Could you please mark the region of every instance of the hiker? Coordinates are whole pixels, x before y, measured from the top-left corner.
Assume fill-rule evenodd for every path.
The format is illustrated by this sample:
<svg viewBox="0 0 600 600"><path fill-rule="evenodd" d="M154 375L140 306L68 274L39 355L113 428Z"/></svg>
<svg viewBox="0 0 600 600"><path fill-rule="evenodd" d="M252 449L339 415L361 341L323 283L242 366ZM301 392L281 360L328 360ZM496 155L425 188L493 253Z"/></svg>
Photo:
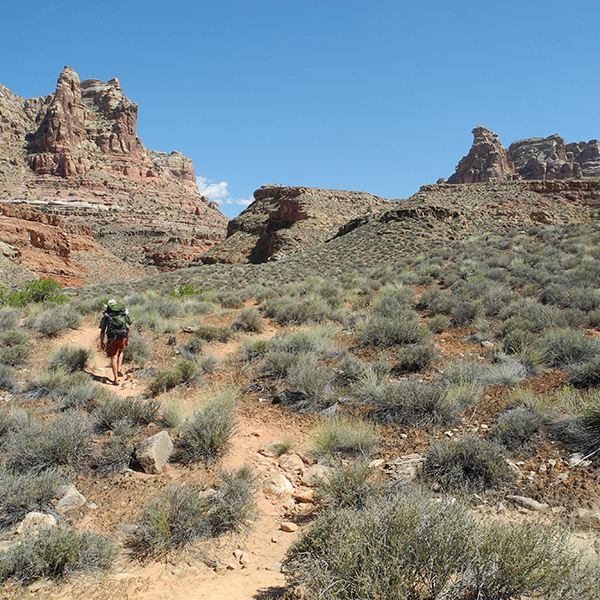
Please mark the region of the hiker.
<svg viewBox="0 0 600 600"><path fill-rule="evenodd" d="M103 350L106 349L107 356L111 359L111 366L114 376L113 385L119 385L118 377L122 375L121 369L123 358L123 349L128 346L129 340L129 326L132 322L127 310L121 302L112 299L107 302L99 327L100 329L100 345Z"/></svg>

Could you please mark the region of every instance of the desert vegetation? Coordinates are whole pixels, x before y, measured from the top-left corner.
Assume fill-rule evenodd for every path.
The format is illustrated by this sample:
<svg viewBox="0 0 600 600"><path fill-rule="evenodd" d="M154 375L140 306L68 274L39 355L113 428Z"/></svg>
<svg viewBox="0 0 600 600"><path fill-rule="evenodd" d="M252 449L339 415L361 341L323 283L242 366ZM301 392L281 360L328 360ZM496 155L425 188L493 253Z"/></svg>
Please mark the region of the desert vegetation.
<svg viewBox="0 0 600 600"><path fill-rule="evenodd" d="M600 456L600 267L600 226L567 224L481 235L453 245L431 245L426 253L412 255L402 250L404 240L390 235L386 252L373 243L348 254L348 234L304 254L273 263L239 266L207 265L119 284L64 290L53 297L37 297L33 285L22 303L18 291L2 291L0 314L0 439L2 451L0 525L13 528L31 511L54 513L62 487L83 481L90 492L108 486L127 488L141 470L135 450L145 438L166 431L174 446L169 466L177 472L176 482L145 486L135 511L119 513L120 524L85 536L77 513L58 515L58 527L45 530L38 547L23 535L0 560L2 580L29 582L40 577L64 577L75 571L106 570L116 561L178 560L182 553L248 530L256 516L255 501L261 493L260 460L231 469L224 468L236 439L253 436L243 427L247 420L277 422L283 431L265 459L275 469L292 455L300 462L295 475L315 464L324 469L312 484L315 504L293 500L285 510L306 520L283 562L291 593L311 599L540 598L594 598L597 565L573 547L569 526L577 527L578 510L597 510L597 467ZM68 340L79 326L97 322L103 303L117 294L131 311L133 326L125 360L130 396L115 394L90 367L93 351ZM510 498L523 497L545 508L519 512ZM42 556L65 547L65 562L57 565Z"/></svg>

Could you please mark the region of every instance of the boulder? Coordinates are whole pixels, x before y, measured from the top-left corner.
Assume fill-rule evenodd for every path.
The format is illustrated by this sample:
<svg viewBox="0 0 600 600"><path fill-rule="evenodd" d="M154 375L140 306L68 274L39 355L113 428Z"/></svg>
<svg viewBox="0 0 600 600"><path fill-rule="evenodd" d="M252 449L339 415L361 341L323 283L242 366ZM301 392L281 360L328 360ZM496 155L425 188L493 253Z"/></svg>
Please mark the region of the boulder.
<svg viewBox="0 0 600 600"><path fill-rule="evenodd" d="M296 454L292 454L282 458L279 465L283 470L289 472L303 474L305 466L303 460Z"/></svg>
<svg viewBox="0 0 600 600"><path fill-rule="evenodd" d="M323 465L315 464L310 467L305 471L303 476L301 480L303 484L309 487L313 487L317 484L320 479L326 479L331 471L331 469Z"/></svg>
<svg viewBox="0 0 600 600"><path fill-rule="evenodd" d="M285 500L291 498L294 490L293 486L289 480L283 475L277 474L270 477L263 485L262 490L266 497L273 500Z"/></svg>
<svg viewBox="0 0 600 600"><path fill-rule="evenodd" d="M55 527L57 524L57 519L52 515L39 512L29 512L17 527L16 532L21 535L28 535L40 530Z"/></svg>
<svg viewBox="0 0 600 600"><path fill-rule="evenodd" d="M154 474L160 473L164 466L172 455L174 446L169 434L165 431L161 431L137 444L134 451L136 460L138 461L145 473Z"/></svg>

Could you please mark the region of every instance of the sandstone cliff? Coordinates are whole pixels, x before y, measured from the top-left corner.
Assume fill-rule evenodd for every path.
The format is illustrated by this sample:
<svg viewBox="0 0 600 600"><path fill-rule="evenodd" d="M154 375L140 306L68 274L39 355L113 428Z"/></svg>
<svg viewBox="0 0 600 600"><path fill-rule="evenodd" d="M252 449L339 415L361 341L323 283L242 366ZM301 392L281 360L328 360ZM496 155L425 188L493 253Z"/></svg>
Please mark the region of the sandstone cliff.
<svg viewBox="0 0 600 600"><path fill-rule="evenodd" d="M40 98L24 99L11 93L6 87L0 85L0 202L25 205L62 217L62 225L93 225L93 238L108 251L132 264L132 273L166 270L182 267L225 237L228 219L198 191L192 161L177 151L170 154L145 149L136 132L138 106L124 95L117 78L104 82L94 79L81 81L73 69L65 67L58 80L55 93ZM169 252L160 252L167 243Z"/></svg>
<svg viewBox="0 0 600 600"><path fill-rule="evenodd" d="M254 192L255 201L239 215L229 222L226 240L207 253L199 257L199 261L206 263L259 263L283 258L325 241L333 236L346 221L367 213L381 211L390 205L390 201L367 193L302 187L264 186Z"/></svg>
<svg viewBox="0 0 600 600"><path fill-rule="evenodd" d="M447 179L449 184L471 183L520 179L529 180L550 180L600 176L600 142L596 140L567 144L564 139L556 134L543 138L532 138L513 142L507 150L498 139L498 135L480 126L473 129L474 141L469 153L461 159L452 176Z"/></svg>

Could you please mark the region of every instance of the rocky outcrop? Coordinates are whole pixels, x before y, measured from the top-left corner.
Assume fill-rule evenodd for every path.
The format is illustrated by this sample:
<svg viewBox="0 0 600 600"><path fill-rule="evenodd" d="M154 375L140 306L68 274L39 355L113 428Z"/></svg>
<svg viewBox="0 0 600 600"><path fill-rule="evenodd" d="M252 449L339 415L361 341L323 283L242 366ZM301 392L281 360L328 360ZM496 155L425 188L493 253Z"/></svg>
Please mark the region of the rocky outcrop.
<svg viewBox="0 0 600 600"><path fill-rule="evenodd" d="M448 179L448 183L475 183L496 180L510 179L514 172L514 168L509 161L506 148L500 142L497 135L484 127L480 126L473 129L474 141L470 151L459 163L456 168L456 172Z"/></svg>
<svg viewBox="0 0 600 600"><path fill-rule="evenodd" d="M365 214L381 211L391 204L388 200L367 193L302 187L264 186L254 192L255 201L228 225L227 239L199 258L202 262L247 263L261 263L270 260L279 260L327 240L335 235L342 224L349 220Z"/></svg>
<svg viewBox="0 0 600 600"><path fill-rule="evenodd" d="M530 180L550 180L600 176L600 144L598 140L566 144L564 139L556 134L543 138L531 138L512 143L507 150L498 139L498 135L480 126L473 129L474 141L470 151L458 164L453 175L447 179L449 184L473 183L519 179Z"/></svg>
<svg viewBox="0 0 600 600"><path fill-rule="evenodd" d="M146 149L138 137L136 130L138 106L124 95L117 78L105 82L93 79L81 81L72 68L66 67L59 76L55 93L43 97L24 100L0 85L0 201L35 206L61 216L64 224L93 225L97 243L106 244L106 250L131 261L130 256L134 256L135 268L147 274L184 266L225 237L228 219L220 213L217 206L199 193L192 161L178 152L165 153ZM131 235L120 236L122 231L132 229L153 230L152 240L143 244L144 252L133 251ZM171 250L162 257L159 248L174 238L183 240L182 249ZM125 247L114 245L115 240L126 243Z"/></svg>

